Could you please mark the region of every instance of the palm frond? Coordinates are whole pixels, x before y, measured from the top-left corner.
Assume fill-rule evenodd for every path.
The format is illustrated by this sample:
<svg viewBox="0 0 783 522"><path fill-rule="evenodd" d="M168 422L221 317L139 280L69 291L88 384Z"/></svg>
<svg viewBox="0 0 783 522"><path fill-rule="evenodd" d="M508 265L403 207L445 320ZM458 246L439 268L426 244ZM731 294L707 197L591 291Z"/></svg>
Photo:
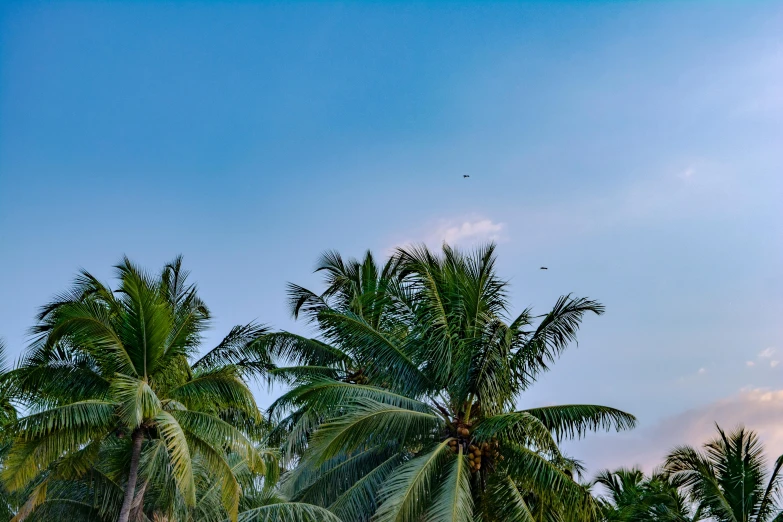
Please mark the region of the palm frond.
<svg viewBox="0 0 783 522"><path fill-rule="evenodd" d="M196 438L191 435L189 439L190 446L194 449L193 453L199 456L205 464L208 471L211 482L219 485L220 498L222 505L227 511L232 522L236 522L238 513L241 492L239 484L235 475L234 471L227 461L223 452L214 448L203 440Z"/></svg>
<svg viewBox="0 0 783 522"><path fill-rule="evenodd" d="M268 371L270 380L282 381L286 385L291 386L295 386L308 383L320 379L325 379L340 380L347 375L344 371L327 366L319 366L303 365L301 366L290 366L276 367Z"/></svg>
<svg viewBox="0 0 783 522"><path fill-rule="evenodd" d="M187 505L191 506L195 505L195 487L190 450L185 432L177 420L172 414L165 411L161 411L154 417L169 454L174 478L180 491L184 498Z"/></svg>
<svg viewBox="0 0 783 522"><path fill-rule="evenodd" d="M339 407L362 399L366 399L407 409L424 412L432 411L425 403L379 387L354 384L330 379L318 378L309 383L298 386L277 399L270 407L268 411L273 415L279 411L286 411L303 406L318 412L327 412Z"/></svg>
<svg viewBox="0 0 783 522"><path fill-rule="evenodd" d="M185 433L189 436L198 438L214 448L222 448L229 449L247 459L251 470L264 473L264 461L254 445L240 430L215 416L206 413L194 411L173 411L171 415Z"/></svg>
<svg viewBox="0 0 783 522"><path fill-rule="evenodd" d="M570 294L560 297L551 311L541 321L535 331L528 335L519 337L517 349L512 360L512 366L517 383L524 387L535 381L539 373L549 370L548 364L552 363L571 342L576 342L576 334L583 318L586 313L603 314L605 308L599 302L584 298L573 298Z"/></svg>
<svg viewBox="0 0 783 522"><path fill-rule="evenodd" d="M117 327L118 335L134 348L128 352L135 369L135 375L146 376L154 373L167 357L175 356L175 353L166 354L165 350L174 325L174 313L165 296L161 293L159 285L147 274L126 257L115 267L121 283L118 289L119 298L123 305L123 319Z"/></svg>
<svg viewBox="0 0 783 522"><path fill-rule="evenodd" d="M758 520L763 520L769 517L773 511L779 508L776 502L780 491L781 475L781 469L783 469L783 454L776 459L770 475L763 495L760 500L757 512Z"/></svg>
<svg viewBox="0 0 783 522"><path fill-rule="evenodd" d="M553 455L559 455L559 449L548 428L535 416L526 411L507 413L486 418L480 421L476 426L473 433L475 439L482 442L487 442L495 436L503 442L517 444L521 446L531 446Z"/></svg>
<svg viewBox="0 0 783 522"><path fill-rule="evenodd" d="M633 429L636 425L636 418L632 415L610 407L594 405L559 405L523 410L527 413L539 419L554 436L559 441L569 438L581 437L589 431L608 430L614 429L618 431Z"/></svg>
<svg viewBox="0 0 783 522"><path fill-rule="evenodd" d="M49 314L47 322L34 328L32 333L38 335L37 339L45 343L46 348L51 349L63 340L76 345L102 363L108 371L115 371L129 375L138 376L140 372L137 369L124 342L112 324L112 312L100 303L93 300L63 303Z"/></svg>
<svg viewBox="0 0 783 522"><path fill-rule="evenodd" d="M504 468L511 478L533 493L545 499L549 498L556 499L558 503L562 505L567 512L573 512L594 513L598 507L594 499L584 487L576 482L562 470L541 455L525 447L519 446L502 446L501 450L506 458Z"/></svg>
<svg viewBox="0 0 783 522"><path fill-rule="evenodd" d="M669 474L683 486L693 501L701 504L706 508L708 515L721 517L726 520L733 520L735 516L731 502L727 499L722 490L711 463L695 449L689 446L680 446L673 449L667 457L664 469Z"/></svg>
<svg viewBox="0 0 783 522"><path fill-rule="evenodd" d="M83 401L21 418L11 429L17 433L16 441L9 453L1 476L11 490L19 489L35 477L39 472L68 451L75 451L94 438L101 438L111 429L115 405L99 401Z"/></svg>
<svg viewBox="0 0 783 522"><path fill-rule="evenodd" d="M193 378L179 386L169 390L168 396L182 403L189 409L207 410L217 412L230 407L241 410L251 417L259 418L258 408L253 395L247 385L238 374L238 369L233 366L225 366L196 373Z"/></svg>
<svg viewBox="0 0 783 522"><path fill-rule="evenodd" d="M216 369L231 365L237 366L262 374L271 362L263 350L259 350L257 344L268 332L268 326L252 323L240 326L234 326L227 336L214 348L209 351L192 364L193 370L202 371Z"/></svg>
<svg viewBox="0 0 783 522"><path fill-rule="evenodd" d="M422 433L435 430L441 426L442 420L434 413L407 409L362 398L355 404L348 413L325 423L313 434L311 453L317 462L323 462L343 452L351 452L365 446L392 443L400 444L412 435L418 436Z"/></svg>
<svg viewBox="0 0 783 522"><path fill-rule="evenodd" d="M372 520L376 522L416 522L424 511L432 495L436 481L440 475L443 465L451 454L447 440L446 440L406 463L385 481L379 493L380 504Z"/></svg>
<svg viewBox="0 0 783 522"><path fill-rule="evenodd" d="M112 380L111 388L112 396L119 404L118 414L125 426L134 429L140 426L144 421L153 419L161 410L162 406L158 397L146 381L134 377L118 374Z"/></svg>
<svg viewBox="0 0 783 522"><path fill-rule="evenodd" d="M341 345L351 347L352 355L366 367L368 375L382 374L384 378L389 380L388 385L391 389L415 394L420 393L430 385L429 379L411 358L411 354L405 352L405 340L392 336L391 332L380 331L352 312L344 312L331 310L323 310L319 315L319 322L326 337L330 339L339 339Z"/></svg>
<svg viewBox="0 0 783 522"><path fill-rule="evenodd" d="M110 383L92 367L92 361L85 357L77 357L65 349L43 350L26 356L18 367L5 374L2 384L7 396L12 397L24 404L32 411L43 410L85 400L109 400Z"/></svg>
<svg viewBox="0 0 783 522"><path fill-rule="evenodd" d="M349 520L359 522L368 522L376 509L378 493L383 484L389 476L397 470L403 461L403 456L398 453L395 453L356 481L346 490L329 506L330 510L343 520Z"/></svg>
<svg viewBox="0 0 783 522"><path fill-rule="evenodd" d="M363 449L353 453L342 453L320 465L312 465L305 461L287 475L281 491L293 500L324 506L334 503L340 495L363 477L388 460L390 456L398 453L391 448L380 446Z"/></svg>
<svg viewBox="0 0 783 522"><path fill-rule="evenodd" d="M507 475L502 475L492 480L488 488L488 498L491 502L493 510L493 514L500 520L511 522L537 522L526 501L523 494L511 478Z"/></svg>
<svg viewBox="0 0 783 522"><path fill-rule="evenodd" d="M338 348L321 341L288 332L276 332L267 334L257 343L256 347L268 354L269 359L281 363L303 366L327 366L341 369L353 363L351 356Z"/></svg>
<svg viewBox="0 0 783 522"><path fill-rule="evenodd" d="M473 501L470 484L470 474L467 459L463 453L463 447L459 446L458 453L449 464L432 505L427 511L426 520L433 522L470 522L473 518Z"/></svg>
<svg viewBox="0 0 783 522"><path fill-rule="evenodd" d="M238 518L238 522L342 522L334 514L324 508L307 504L299 503L288 502L268 505L246 511L239 514Z"/></svg>

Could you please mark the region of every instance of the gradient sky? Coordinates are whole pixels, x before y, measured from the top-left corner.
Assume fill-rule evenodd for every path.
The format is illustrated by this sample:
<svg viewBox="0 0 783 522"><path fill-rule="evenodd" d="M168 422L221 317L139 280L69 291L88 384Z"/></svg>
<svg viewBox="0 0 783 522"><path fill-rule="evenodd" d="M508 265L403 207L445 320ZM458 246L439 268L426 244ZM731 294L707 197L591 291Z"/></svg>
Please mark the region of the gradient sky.
<svg viewBox="0 0 783 522"><path fill-rule="evenodd" d="M571 292L603 301L608 313L585 322L578 347L567 352L555 368L521 399L520 405L597 402L622 408L639 416L640 428L629 434L594 437L567 448L592 467L639 462L649 468L672 443L703 441L717 421L755 426L779 454L783 446L783 302L783 5L779 2L294 3L24 2L0 4L0 332L15 357L23 348L37 308L68 285L80 266L107 280L123 253L152 270L181 253L217 319L209 341L214 342L234 324L255 320L304 333L285 311L285 283L291 281L318 288L312 268L322 250L332 248L353 257L370 248L381 256L397 245L421 241L437 246L443 239L465 247L490 240L499 242L500 272L511 281L515 311L531 305L543 313L560 294ZM258 394L260 404L271 400L265 387Z"/></svg>

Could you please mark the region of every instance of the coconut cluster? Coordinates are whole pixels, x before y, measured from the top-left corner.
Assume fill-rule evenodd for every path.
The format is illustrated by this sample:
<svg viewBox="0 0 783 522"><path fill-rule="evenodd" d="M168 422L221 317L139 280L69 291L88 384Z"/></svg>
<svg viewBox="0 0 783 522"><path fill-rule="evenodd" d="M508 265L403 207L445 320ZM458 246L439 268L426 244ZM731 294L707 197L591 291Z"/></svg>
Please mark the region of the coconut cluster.
<svg viewBox="0 0 783 522"><path fill-rule="evenodd" d="M361 371L357 372L357 373L349 375L346 379L346 381L352 383L360 385L364 385L368 383L370 379Z"/></svg>
<svg viewBox="0 0 783 522"><path fill-rule="evenodd" d="M499 443L497 438L493 437L489 442L471 443L469 441L470 434L469 429L462 427L457 429L458 437L464 440L452 439L448 443L452 452L457 453L461 446L468 460L471 472L477 472L484 466L488 465L493 466L497 460L503 460L503 456L498 453Z"/></svg>

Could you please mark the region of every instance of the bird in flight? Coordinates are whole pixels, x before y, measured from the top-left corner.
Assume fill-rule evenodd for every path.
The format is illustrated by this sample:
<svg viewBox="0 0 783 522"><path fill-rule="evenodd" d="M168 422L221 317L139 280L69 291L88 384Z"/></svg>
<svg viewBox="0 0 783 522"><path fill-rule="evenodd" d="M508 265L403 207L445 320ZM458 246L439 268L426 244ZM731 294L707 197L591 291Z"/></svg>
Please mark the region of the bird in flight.
<svg viewBox="0 0 783 522"><path fill-rule="evenodd" d="M548 269L547 267L543 267L543 266L539 268L542 270L548 270Z"/></svg>
<svg viewBox="0 0 783 522"><path fill-rule="evenodd" d="M469 178L470 176L465 174L464 176L463 174L463 178Z"/></svg>

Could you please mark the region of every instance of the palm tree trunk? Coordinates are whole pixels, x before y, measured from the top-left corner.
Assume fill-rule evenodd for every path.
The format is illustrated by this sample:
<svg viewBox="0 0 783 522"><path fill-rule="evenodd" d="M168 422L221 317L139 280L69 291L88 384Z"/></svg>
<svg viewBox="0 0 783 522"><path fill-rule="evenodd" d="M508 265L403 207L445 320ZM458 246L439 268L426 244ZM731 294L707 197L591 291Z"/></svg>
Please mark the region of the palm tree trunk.
<svg viewBox="0 0 783 522"><path fill-rule="evenodd" d="M143 429L137 428L132 435L132 452L128 480L126 486L123 503L119 515L118 522L128 522L132 505L137 480L141 449L144 436Z"/></svg>

